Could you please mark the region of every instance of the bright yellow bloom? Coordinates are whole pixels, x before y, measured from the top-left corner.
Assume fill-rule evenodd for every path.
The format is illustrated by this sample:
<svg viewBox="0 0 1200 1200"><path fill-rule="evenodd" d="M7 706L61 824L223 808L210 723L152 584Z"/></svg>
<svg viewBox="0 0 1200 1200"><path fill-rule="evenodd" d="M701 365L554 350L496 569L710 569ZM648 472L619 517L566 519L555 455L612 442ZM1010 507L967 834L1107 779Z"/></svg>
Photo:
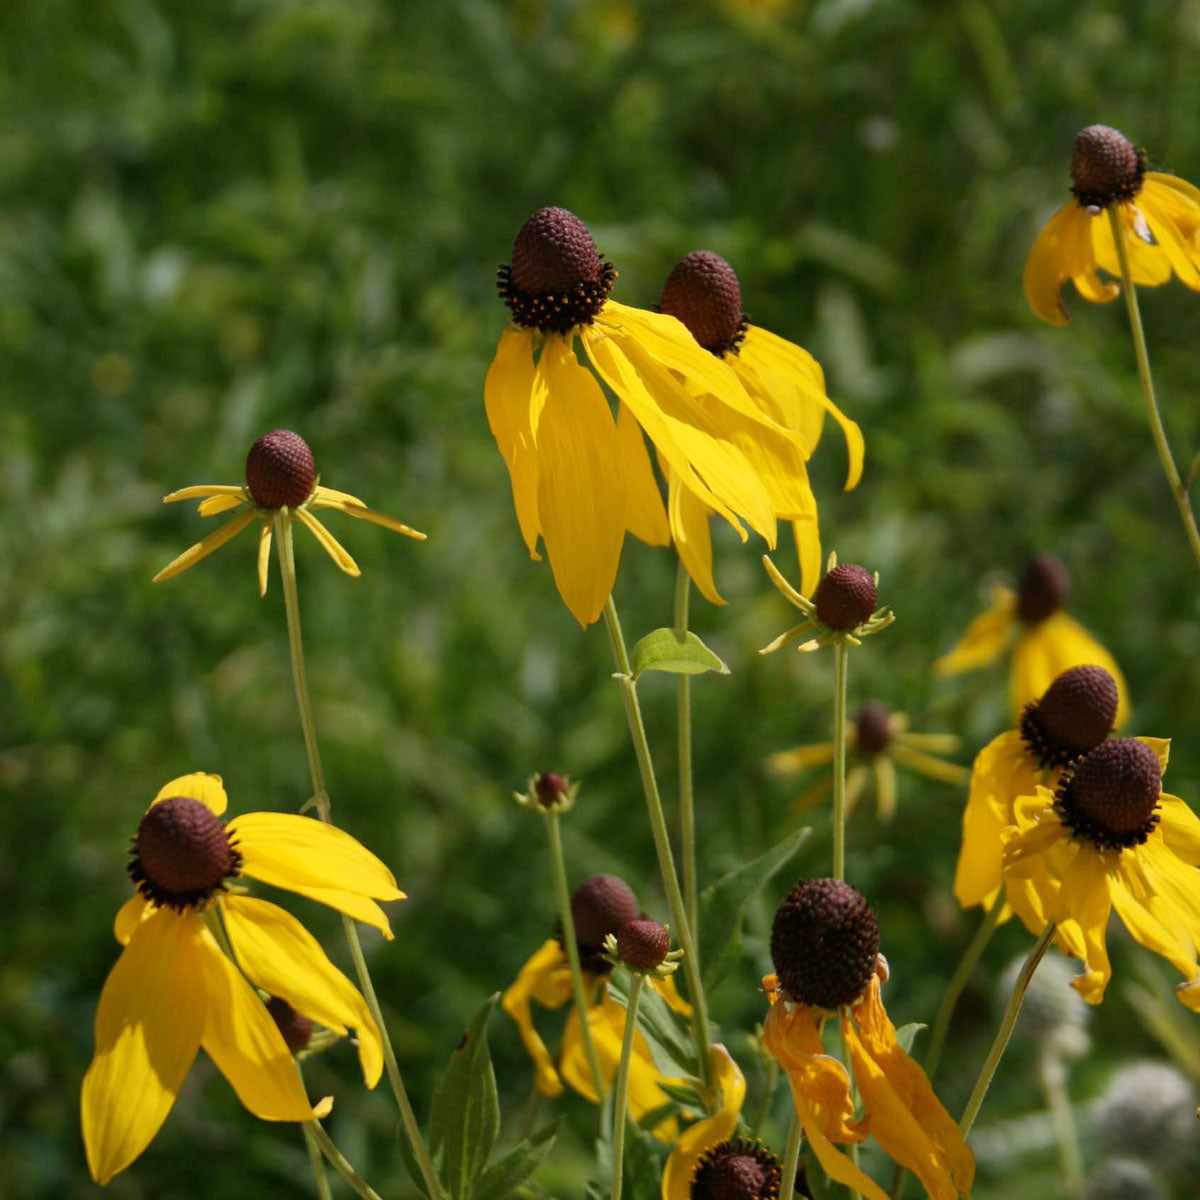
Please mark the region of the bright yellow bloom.
<svg viewBox="0 0 1200 1200"><path fill-rule="evenodd" d="M1078 133L1072 157L1073 199L1053 215L1032 246L1024 271L1024 291L1032 310L1045 321L1064 326L1070 321L1060 295L1061 286L1070 278L1083 299L1098 303L1109 302L1119 294L1119 284L1099 277L1097 267L1118 279L1122 273L1107 210L1115 203L1134 284L1156 286L1168 281L1174 272L1187 287L1200 292L1200 189L1172 175L1145 171L1145 155L1115 129L1097 124Z"/></svg>
<svg viewBox="0 0 1200 1200"><path fill-rule="evenodd" d="M873 780L875 786L878 817L889 822L895 814L897 792L896 765L905 767L927 777L951 784L961 784L969 777L966 768L937 756L955 751L961 739L951 734L921 734L908 732L908 719L904 713L889 710L879 702L869 701L861 707L854 721L846 724L847 753L854 761L846 776L846 805L848 814ZM792 774L833 762L834 748L832 741L806 745L773 754L767 759L768 770L775 774ZM832 786L832 776L827 776L798 798L795 808L802 811L820 801Z"/></svg>
<svg viewBox="0 0 1200 1200"><path fill-rule="evenodd" d="M839 423L846 438L849 460L845 490L853 489L861 477L865 444L860 429L827 398L823 372L814 358L800 347L751 323L742 310L740 286L735 270L718 254L695 250L678 261L667 278L658 309L679 319L703 348L729 365L760 414L775 426L793 432L794 439L785 438L755 422L736 418L730 427L735 444L746 454L768 491L777 518L792 522L801 570L801 591L810 594L821 572L821 550L816 501L810 488L805 464L818 444L827 412ZM712 602L723 603L714 585L708 519L714 511L667 467L669 520L675 545L697 587Z"/></svg>
<svg viewBox="0 0 1200 1200"><path fill-rule="evenodd" d="M840 1061L825 1051L821 1029L833 1014L822 1008L785 1000L776 975L763 978L772 1005L764 1024L764 1045L786 1071L796 1111L815 1156L831 1179L861 1193L868 1200L887 1200L887 1193L836 1147L859 1143L870 1134L893 1159L916 1175L934 1200L950 1200L970 1195L975 1163L954 1122L936 1096L921 1067L901 1049L881 999L881 982L887 979L882 957L863 992L853 1003L840 1006L837 1017L865 1115L856 1120L850 1075Z"/></svg>
<svg viewBox="0 0 1200 1200"><path fill-rule="evenodd" d="M139 827L129 871L139 890L116 915L115 934L125 948L102 989L95 1022L95 1055L82 1084L82 1129L92 1178L103 1185L138 1157L163 1123L201 1045L253 1115L266 1120L307 1121L328 1112L330 1100L311 1107L288 1048L255 988L286 1001L295 1011L342 1036L354 1028L364 1079L373 1088L383 1068L380 1035L361 996L296 919L274 904L245 895L230 882L242 874L325 903L392 936L386 916L375 901L404 898L388 868L349 835L321 822L292 814L250 813L221 825L227 799L219 776L196 773L170 781L160 790ZM211 929L219 921L236 959L223 953Z"/></svg>
<svg viewBox="0 0 1200 1200"><path fill-rule="evenodd" d="M662 461L686 489L731 523L745 541L744 521L774 545L776 520L770 494L735 435L748 427L785 439L794 436L759 412L728 365L703 351L676 318L629 307L607 299L616 271L599 256L587 226L564 209L543 208L526 221L514 244L511 265L501 268L499 288L515 320L502 335L486 379L484 399L490 427L509 471L519 526L532 558L542 539L560 595L581 626L597 620L613 587L626 531L650 545L668 545L673 532L644 442L647 434ZM676 515L674 527L685 540L695 534ZM615 419L605 387L617 398Z"/></svg>
<svg viewBox="0 0 1200 1200"><path fill-rule="evenodd" d="M1013 824L1004 830L1004 877L1027 881L1047 919L1076 931L1087 972L1071 982L1088 1003L1099 1004L1112 973L1105 940L1109 917L1114 910L1134 939L1174 965L1186 977L1176 992L1187 1008L1200 1012L1200 968L1197 964L1200 928L1200 821L1181 799L1161 791L1161 777L1168 761L1169 741L1127 738L1106 741L1074 764L1056 792L1039 784L1034 791L1015 800Z"/></svg>
<svg viewBox="0 0 1200 1200"><path fill-rule="evenodd" d="M531 956L500 1000L503 1008L513 1019L535 1067L535 1085L542 1094L551 1098L562 1093L564 1081L587 1100L598 1103L577 1014L573 1006L565 1025L557 1071L551 1055L533 1023L531 1005L535 1001L544 1008L558 1008L572 1001L569 965L560 941L551 937ZM625 1025L625 1008L609 995L603 972L584 968L585 993L589 996L588 1025L604 1085L609 1086L617 1074ZM634 1120L671 1101L658 1082L664 1078L655 1068L648 1043L639 1031L635 1036L629 1082L629 1111ZM647 976L647 983L676 1011L688 1018L692 1009L680 996L671 977ZM674 1139L676 1124L672 1119L660 1125L654 1132L666 1141Z"/></svg>
<svg viewBox="0 0 1200 1200"><path fill-rule="evenodd" d="M697 1164L712 1147L731 1138L736 1128L746 1090L744 1075L725 1047L718 1043L711 1047L709 1053L709 1073L713 1088L719 1100L714 1112L691 1125L679 1138L665 1165L661 1189L662 1200L689 1200L692 1180Z"/></svg>
<svg viewBox="0 0 1200 1200"><path fill-rule="evenodd" d="M1027 564L1016 592L1004 587L993 588L991 607L971 621L959 642L934 664L938 675L949 675L977 669L999 658L1013 644L1009 688L1010 711L1016 719L1027 704L1040 698L1056 677L1071 667L1092 664L1103 667L1116 681L1120 699L1116 722L1118 729L1127 720L1129 711L1128 692L1124 677L1110 652L1063 610L1069 584L1064 566L1050 555L1038 554Z"/></svg>
<svg viewBox="0 0 1200 1200"><path fill-rule="evenodd" d="M260 522L257 561L260 594L266 594L272 536L281 513L286 513L310 531L340 570L355 578L361 574L355 561L314 514L321 509L333 509L422 541L426 535L371 509L357 497L319 485L310 448L296 433L279 429L259 437L250 450L246 463L247 485L194 485L166 494L164 503L200 498L199 514L206 517L234 510L234 517L170 562L154 578L155 583L182 573L236 536L256 520Z"/></svg>

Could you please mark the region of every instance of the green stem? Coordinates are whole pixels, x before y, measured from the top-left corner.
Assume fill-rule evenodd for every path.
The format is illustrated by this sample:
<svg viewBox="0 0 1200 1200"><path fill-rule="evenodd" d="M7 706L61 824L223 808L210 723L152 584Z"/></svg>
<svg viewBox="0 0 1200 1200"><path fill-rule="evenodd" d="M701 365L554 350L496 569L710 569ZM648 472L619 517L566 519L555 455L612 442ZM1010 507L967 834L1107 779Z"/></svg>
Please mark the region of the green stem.
<svg viewBox="0 0 1200 1200"><path fill-rule="evenodd" d="M323 775L307 678L301 628L290 512L284 507L276 518L276 531L282 578L293 677L313 788L313 798L321 821L330 822L330 803ZM440 1197L441 1193L423 1138L403 1082L396 1057L361 946L356 926L349 916L341 914L342 924L363 996L380 1035L386 1071L399 1109L404 1128L430 1198Z"/></svg>
<svg viewBox="0 0 1200 1200"><path fill-rule="evenodd" d="M356 1171L341 1153L318 1121L314 1120L303 1124L305 1128L336 1172L351 1188L354 1192L365 1200L382 1200L379 1196Z"/></svg>
<svg viewBox="0 0 1200 1200"><path fill-rule="evenodd" d="M1049 1111L1062 1166L1066 1195L1077 1198L1083 1194L1084 1177L1080 1147L1071 1104L1066 1088L1067 1068L1061 1056L1044 1046L1039 1055L1038 1070L1039 1078Z"/></svg>
<svg viewBox="0 0 1200 1200"><path fill-rule="evenodd" d="M699 941L698 910L698 891L696 861L690 683L690 676L681 673L677 678L677 750L679 781L679 807L683 887L688 918L694 940ZM674 629L682 638L688 632L690 579L682 560L678 562L674 602Z"/></svg>
<svg viewBox="0 0 1200 1200"><path fill-rule="evenodd" d="M789 1126L785 1150L781 1168L781 1184L778 1196L791 1198L794 1194L802 1137L802 1127L798 1115L794 1113Z"/></svg>
<svg viewBox="0 0 1200 1200"><path fill-rule="evenodd" d="M949 983L933 1026L928 1050L923 1064L926 1075L932 1080L939 1063L951 1019L958 1001L996 927L1005 903L1005 892L1003 886L982 921Z"/></svg>
<svg viewBox="0 0 1200 1200"><path fill-rule="evenodd" d="M332 1196L324 1169L320 1147L310 1127L311 1122L302 1122L301 1126L315 1181L319 1200L332 1200Z"/></svg>
<svg viewBox="0 0 1200 1200"><path fill-rule="evenodd" d="M640 997L645 978L641 972L634 971L632 976L627 1005L620 1060L614 1087L614 1115L612 1151L613 1173L611 1200L621 1200L623 1181L623 1156L628 1105L628 1085Z"/></svg>
<svg viewBox="0 0 1200 1200"><path fill-rule="evenodd" d="M688 983L689 997L694 1009L692 1027L698 1053L700 1075L706 1089L710 1084L709 1052L710 1045L706 999L701 981L695 943L687 917L672 855L659 791L626 646L614 602L609 596L604 611L605 622L617 671L630 734L633 744L647 806L661 877L679 942L684 952L683 963Z"/></svg>
<svg viewBox="0 0 1200 1200"><path fill-rule="evenodd" d="M833 874L836 879L843 880L845 876L846 762L846 706L848 645L839 640L835 645L835 658L833 732L834 760L833 769Z"/></svg>
<svg viewBox="0 0 1200 1200"><path fill-rule="evenodd" d="M1015 984L995 1039L977 1079L973 1090L959 1123L960 1132L965 1140L972 1128L1013 1030L1027 989L1037 967L1049 946L1055 932L1055 923L1051 920L1024 962Z"/></svg>
<svg viewBox="0 0 1200 1200"><path fill-rule="evenodd" d="M569 967L575 1007L598 1101L603 1101L604 1085L591 1034L587 1011L587 1002L578 947L571 910L559 824L559 813L553 809L543 809L550 846L556 900Z"/></svg>
<svg viewBox="0 0 1200 1200"><path fill-rule="evenodd" d="M1158 410L1136 290L1132 277L1118 203L1108 205L1108 215L1119 261L1127 310L1133 339L1139 377L1151 433L1164 473L1178 509L1196 562L1200 567L1200 533L1187 491L1180 479Z"/></svg>

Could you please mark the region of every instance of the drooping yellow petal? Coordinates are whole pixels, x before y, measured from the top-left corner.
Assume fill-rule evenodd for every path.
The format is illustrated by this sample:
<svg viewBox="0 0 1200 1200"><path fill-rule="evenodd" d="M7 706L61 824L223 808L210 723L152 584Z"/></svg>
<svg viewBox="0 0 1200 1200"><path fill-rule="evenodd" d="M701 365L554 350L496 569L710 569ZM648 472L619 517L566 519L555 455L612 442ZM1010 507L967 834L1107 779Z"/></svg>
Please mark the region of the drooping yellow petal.
<svg viewBox="0 0 1200 1200"><path fill-rule="evenodd" d="M955 1122L938 1099L922 1068L901 1048L881 1000L879 977L874 975L860 1000L853 1006L853 1020L843 1015L841 1028L872 1137L898 1163L909 1169L921 1180L932 1200L952 1200L970 1194L976 1164Z"/></svg>
<svg viewBox="0 0 1200 1200"><path fill-rule="evenodd" d="M972 620L960 640L950 651L935 662L934 669L938 675L948 675L976 669L996 659L1004 650L1016 621L1016 594L1005 588L994 588L989 608Z"/></svg>
<svg viewBox="0 0 1200 1200"><path fill-rule="evenodd" d="M312 513L303 508L296 508L291 514L310 531L338 568L351 577L359 577L361 572L356 562L340 543Z"/></svg>
<svg viewBox="0 0 1200 1200"><path fill-rule="evenodd" d="M1133 282L1141 286L1160 286L1171 278L1171 264L1163 249L1153 241L1149 228L1136 202L1118 202L1117 209ZM1109 218L1106 212L1093 219L1090 246L1096 264L1110 275L1120 278L1121 270Z"/></svg>
<svg viewBox="0 0 1200 1200"><path fill-rule="evenodd" d="M671 535L667 516L641 428L627 406L623 402L618 409L617 424L618 446L623 463L626 488L626 525L628 532L647 544L660 546L669 544Z"/></svg>
<svg viewBox="0 0 1200 1200"><path fill-rule="evenodd" d="M1175 274L1184 284L1193 290L1200 290L1200 273L1197 269L1197 259L1200 249L1192 241L1191 234L1185 232L1190 214L1184 207L1184 231L1176 224L1176 213L1185 203L1179 195L1168 190L1144 190L1137 202L1157 242L1161 247Z"/></svg>
<svg viewBox="0 0 1200 1200"><path fill-rule="evenodd" d="M1036 625L1023 627L1014 649L1010 682L1010 709L1017 718L1027 703L1039 699L1058 675L1076 666L1097 665L1108 671L1117 686L1119 702L1114 726L1119 729L1129 717L1128 689L1123 674L1112 655L1081 625L1066 613L1060 610Z"/></svg>
<svg viewBox="0 0 1200 1200"><path fill-rule="evenodd" d="M818 519L815 514L809 519L793 521L792 526L800 569L801 591L807 596L811 596L823 573L823 563Z"/></svg>
<svg viewBox="0 0 1200 1200"><path fill-rule="evenodd" d="M202 499L223 496L246 496L245 489L239 485L192 485L172 492L163 497L163 502L168 503L197 498Z"/></svg>
<svg viewBox="0 0 1200 1200"><path fill-rule="evenodd" d="M833 760L833 742L829 742L798 747L790 750L778 752L770 755L766 761L767 768L770 772L778 774L791 774L816 766L825 765Z"/></svg>
<svg viewBox="0 0 1200 1200"><path fill-rule="evenodd" d="M615 425L609 406L593 376L578 363L568 340L553 335L546 340L537 369L548 393L535 433L539 466L538 507L543 539L559 593L581 627L598 619L615 582L625 531L627 486Z"/></svg>
<svg viewBox="0 0 1200 1200"><path fill-rule="evenodd" d="M203 559L236 536L255 519L256 513L253 508L247 508L210 534L178 556L155 575L152 582L156 583L178 575Z"/></svg>
<svg viewBox="0 0 1200 1200"><path fill-rule="evenodd" d="M227 796L223 787L222 776L197 772L173 779L160 788L150 806L165 799L179 797L194 799L202 803L219 818L225 811L227 806Z"/></svg>
<svg viewBox="0 0 1200 1200"><path fill-rule="evenodd" d="M874 771L877 801L877 812L880 820L886 823L894 817L897 803L897 783L895 770L891 758L885 755L879 755L873 761L872 766Z"/></svg>
<svg viewBox="0 0 1200 1200"><path fill-rule="evenodd" d="M662 1200L690 1200L692 1176L700 1159L709 1148L732 1137L737 1126L738 1118L745 1096L746 1086L743 1074L724 1046L718 1043L709 1048L709 1077L721 1099L715 1113L696 1122L681 1134L665 1165L661 1186Z"/></svg>
<svg viewBox="0 0 1200 1200"><path fill-rule="evenodd" d="M268 577L273 528L273 521L265 521L261 524L257 558L257 573L261 597L266 595L268 584Z"/></svg>
<svg viewBox="0 0 1200 1200"><path fill-rule="evenodd" d="M1089 842L1078 846L1073 859L1063 875L1056 903L1050 914L1053 919L1075 921L1083 937L1087 974L1072 981L1072 985L1091 1004L1101 1003L1111 972L1106 943L1106 932L1112 905L1108 875L1109 857L1115 857L1112 852L1100 853Z"/></svg>
<svg viewBox="0 0 1200 1200"><path fill-rule="evenodd" d="M712 550L709 526L709 513L705 506L682 485L677 474L670 470L668 481L668 509L671 533L678 555L689 575L703 596L711 603L722 605L726 603L717 590L713 575Z"/></svg>
<svg viewBox="0 0 1200 1200"><path fill-rule="evenodd" d="M690 1020L692 1013L692 1007L679 993L673 976L669 975L661 978L650 976L647 981L649 987L658 994L671 1009L686 1020Z"/></svg>
<svg viewBox="0 0 1200 1200"><path fill-rule="evenodd" d="M230 941L240 966L254 985L270 995L284 998L292 1008L329 1029L344 1036L350 1028L357 1030L358 1054L367 1087L375 1087L382 1072L383 1060L380 1035L363 999L344 974L329 961L319 943L301 923L284 910L265 901L244 896L228 896L221 902Z"/></svg>
<svg viewBox="0 0 1200 1200"><path fill-rule="evenodd" d="M81 1104L82 1129L89 1169L95 1181L103 1185L137 1158L161 1127L195 1058L205 1023L206 996L197 941L199 924L193 913L181 915L169 909L160 909L136 929L104 984L95 1018L95 1054L83 1081Z"/></svg>
<svg viewBox="0 0 1200 1200"><path fill-rule="evenodd" d="M1163 841L1170 851L1190 866L1200 866L1200 818L1179 798L1162 792L1159 802L1160 823L1159 827Z"/></svg>
<svg viewBox="0 0 1200 1200"><path fill-rule="evenodd" d="M249 1111L263 1120L306 1121L317 1117L305 1094L297 1067L275 1023L255 991L221 950L206 929L200 926L198 954L207 1002L202 1040L203 1047Z"/></svg>
<svg viewBox="0 0 1200 1200"><path fill-rule="evenodd" d="M563 1086L550 1054L532 1021L531 1002L535 1000L544 1007L558 1008L571 999L571 984L569 970L562 947L554 938L547 940L522 968L513 984L502 994L501 1005L516 1024L526 1049L534 1063L536 1087L543 1096L554 1097L563 1092Z"/></svg>
<svg viewBox="0 0 1200 1200"><path fill-rule="evenodd" d="M340 890L378 900L391 901L405 898L385 864L350 835L335 826L299 814L260 812L239 815L228 825L230 840L236 842L243 858L243 869L247 875L284 888L303 885Z"/></svg>
<svg viewBox="0 0 1200 1200"><path fill-rule="evenodd" d="M1071 274L1066 251L1066 244L1072 225L1086 219L1086 214L1075 200L1071 200L1052 216L1035 241L1026 260L1023 277L1023 290L1033 312L1042 319L1054 325L1067 325L1070 319L1061 299L1061 287Z"/></svg>
<svg viewBox="0 0 1200 1200"><path fill-rule="evenodd" d="M131 938L143 921L149 918L156 909L140 893L136 893L120 907L114 921L114 936L121 945L127 945Z"/></svg>
<svg viewBox="0 0 1200 1200"><path fill-rule="evenodd" d="M1149 897L1145 902L1137 900L1119 870L1111 885L1112 908L1135 940L1170 963L1190 982L1197 978L1198 972L1194 936L1171 900L1164 896ZM1196 884L1196 879L1189 879L1192 889ZM1190 875L1195 875L1194 869L1188 868Z"/></svg>
<svg viewBox="0 0 1200 1200"><path fill-rule="evenodd" d="M333 498L328 495L330 489L318 487L316 500L309 506L310 510L327 509L335 509L355 519L362 520L401 534L415 540L427 540L427 535L385 514L380 513L359 502L353 504L339 498Z"/></svg>
<svg viewBox="0 0 1200 1200"><path fill-rule="evenodd" d="M1113 246L1107 214L1094 214L1081 209L1083 216L1074 220L1068 230L1064 248L1072 281L1081 297L1093 303L1107 303L1119 295L1119 284L1101 279L1097 271L1098 264L1109 273L1119 276L1119 268L1112 270L1107 257L1098 257L1097 246L1107 238L1107 245Z"/></svg>

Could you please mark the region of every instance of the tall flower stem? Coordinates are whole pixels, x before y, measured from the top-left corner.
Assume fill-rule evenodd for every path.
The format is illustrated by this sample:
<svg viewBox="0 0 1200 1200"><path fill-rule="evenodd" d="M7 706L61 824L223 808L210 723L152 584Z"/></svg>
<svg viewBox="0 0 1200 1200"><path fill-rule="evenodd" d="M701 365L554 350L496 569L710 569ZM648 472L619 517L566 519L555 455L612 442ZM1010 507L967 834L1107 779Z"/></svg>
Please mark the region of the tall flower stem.
<svg viewBox="0 0 1200 1200"><path fill-rule="evenodd" d="M603 1097L604 1085L588 1022L587 1003L578 947L570 905L558 812L551 808L543 810L550 846L556 899L564 944L569 965L574 1002L596 1093L598 1099Z"/></svg>
<svg viewBox="0 0 1200 1200"><path fill-rule="evenodd" d="M337 1173L357 1195L366 1200L382 1200L379 1196L343 1156L319 1122L314 1120L304 1124L306 1135L311 1137L327 1160Z"/></svg>
<svg viewBox="0 0 1200 1200"><path fill-rule="evenodd" d="M959 999L996 927L1001 912L1005 903L1005 893L1002 887L975 934L948 985L932 1029L929 1046L923 1065L927 1076L932 1079L939 1063L951 1019Z"/></svg>
<svg viewBox="0 0 1200 1200"><path fill-rule="evenodd" d="M1050 921L1026 959L1017 978L995 1039L981 1070L959 1123L959 1130L965 1140L972 1128L1013 1030L1024 998L1034 973L1051 942L1056 928L1055 923Z"/></svg>
<svg viewBox="0 0 1200 1200"><path fill-rule="evenodd" d="M677 677L677 742L679 809L683 886L687 914L693 938L699 941L698 908L698 888L696 862L691 715L690 675L680 673ZM673 618L675 631L681 638L687 634L689 617L690 578L681 559L677 567Z"/></svg>
<svg viewBox="0 0 1200 1200"><path fill-rule="evenodd" d="M604 609L605 622L616 667L625 711L646 801L661 877L679 942L684 952L683 963L688 983L689 997L694 1009L692 1025L699 1059L698 1068L706 1089L710 1084L710 1042L706 999L701 980L695 942L685 909L673 858L659 791L626 646L615 604L610 595Z"/></svg>
<svg viewBox="0 0 1200 1200"><path fill-rule="evenodd" d="M614 1087L614 1114L612 1151L613 1173L611 1200L621 1200L623 1181L623 1156L628 1107L628 1090L630 1070L640 997L645 977L641 972L635 971L632 976L627 1005L620 1060Z"/></svg>
<svg viewBox="0 0 1200 1200"><path fill-rule="evenodd" d="M833 811L832 815L833 859L833 876L839 880L844 880L845 876L846 768L846 727L848 646L844 641L838 641L835 646L833 733L834 761L833 768Z"/></svg>
<svg viewBox="0 0 1200 1200"><path fill-rule="evenodd" d="M802 1127L798 1114L793 1113L788 1132L784 1155L781 1168L781 1184L778 1196L791 1198L794 1194L802 1137Z"/></svg>
<svg viewBox="0 0 1200 1200"><path fill-rule="evenodd" d="M1158 410L1136 290L1132 277L1118 205L1113 203L1107 208L1121 271L1123 289L1134 345L1139 377L1152 437L1165 475L1179 512L1195 560L1200 567L1200 533L1187 491L1178 473Z"/></svg>
<svg viewBox="0 0 1200 1200"><path fill-rule="evenodd" d="M321 1150L311 1127L316 1122L303 1122L301 1126L313 1173L319 1200L332 1200L332 1196L325 1173Z"/></svg>
<svg viewBox="0 0 1200 1200"><path fill-rule="evenodd" d="M284 507L277 516L276 537L281 569L293 679L310 771L314 800L320 820L330 823L330 803L322 769L304 656L290 512ZM401 1120L430 1198L440 1197L441 1191L404 1084L354 923L350 917L342 913L342 924L363 996L380 1035L386 1071L401 1115ZM325 1134L317 1125L314 1135L320 1140Z"/></svg>
<svg viewBox="0 0 1200 1200"><path fill-rule="evenodd" d="M1078 1134L1066 1085L1067 1067L1061 1055L1044 1045L1039 1055L1038 1070L1039 1078L1049 1111L1062 1166L1066 1194L1071 1197L1079 1197L1083 1195L1084 1177Z"/></svg>

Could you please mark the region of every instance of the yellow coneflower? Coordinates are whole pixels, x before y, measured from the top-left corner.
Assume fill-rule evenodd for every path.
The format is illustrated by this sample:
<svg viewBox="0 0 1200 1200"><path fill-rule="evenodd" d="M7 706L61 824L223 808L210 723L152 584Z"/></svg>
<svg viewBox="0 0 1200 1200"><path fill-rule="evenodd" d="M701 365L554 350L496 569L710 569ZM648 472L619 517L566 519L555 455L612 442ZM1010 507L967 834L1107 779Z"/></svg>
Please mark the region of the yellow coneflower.
<svg viewBox="0 0 1200 1200"><path fill-rule="evenodd" d="M318 900L392 937L388 920L376 901L403 899L390 870L348 834L310 818L290 814L250 813L222 825L227 798L219 776L196 773L169 781L153 800L136 833L129 870L138 892L118 912L114 932L125 948L103 986L95 1021L95 1055L83 1081L81 1108L83 1137L91 1176L102 1185L138 1157L164 1122L201 1045L253 1115L268 1120L307 1121L328 1111L329 1102L311 1106L280 1028L254 988L280 999L302 1016L344 1036L353 1027L365 1081L374 1087L383 1065L380 1035L362 997L297 920L276 905L230 890L231 881L244 876ZM219 920L237 962L223 954L208 921Z"/></svg>

